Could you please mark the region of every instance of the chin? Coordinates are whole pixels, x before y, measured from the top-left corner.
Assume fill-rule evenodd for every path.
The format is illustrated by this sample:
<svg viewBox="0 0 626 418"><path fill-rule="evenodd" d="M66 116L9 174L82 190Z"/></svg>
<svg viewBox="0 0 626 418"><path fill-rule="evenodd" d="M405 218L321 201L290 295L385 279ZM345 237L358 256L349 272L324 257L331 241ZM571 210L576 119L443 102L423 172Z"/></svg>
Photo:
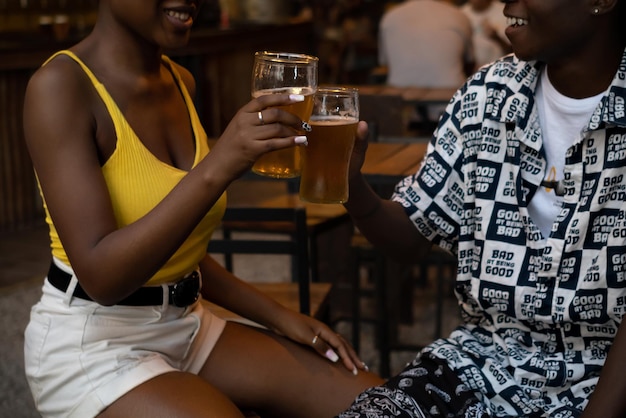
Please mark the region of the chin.
<svg viewBox="0 0 626 418"><path fill-rule="evenodd" d="M169 36L162 42L160 46L165 49L175 49L183 47L187 45L189 41L190 36L188 32L183 35Z"/></svg>
<svg viewBox="0 0 626 418"><path fill-rule="evenodd" d="M523 61L532 61L537 59L537 55L528 50L516 48L514 46L513 51L514 55L519 59Z"/></svg>

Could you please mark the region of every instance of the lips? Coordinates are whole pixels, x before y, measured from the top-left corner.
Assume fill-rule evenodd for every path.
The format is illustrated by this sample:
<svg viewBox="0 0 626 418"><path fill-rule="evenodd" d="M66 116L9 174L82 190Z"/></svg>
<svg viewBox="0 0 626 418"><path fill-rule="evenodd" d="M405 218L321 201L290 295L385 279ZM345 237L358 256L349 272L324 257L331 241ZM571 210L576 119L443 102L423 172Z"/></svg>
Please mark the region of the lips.
<svg viewBox="0 0 626 418"><path fill-rule="evenodd" d="M196 12L195 4L191 3L182 5L180 4L169 4L162 9L164 15L176 31L188 31L193 25Z"/></svg>
<svg viewBox="0 0 626 418"><path fill-rule="evenodd" d="M183 1L179 0L165 0L161 6L164 14L173 25L182 29L190 27L193 23L197 9L197 3L192 0L187 0Z"/></svg>

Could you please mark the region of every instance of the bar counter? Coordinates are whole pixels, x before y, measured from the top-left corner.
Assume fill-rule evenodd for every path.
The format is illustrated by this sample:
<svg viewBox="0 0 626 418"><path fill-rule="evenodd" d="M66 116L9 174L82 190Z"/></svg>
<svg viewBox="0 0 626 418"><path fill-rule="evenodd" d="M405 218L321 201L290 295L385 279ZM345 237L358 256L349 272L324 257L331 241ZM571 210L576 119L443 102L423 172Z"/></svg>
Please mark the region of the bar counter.
<svg viewBox="0 0 626 418"><path fill-rule="evenodd" d="M247 25L224 29L198 27L193 30L188 45L183 48L165 52L172 58L190 70L196 78L197 85L196 102L197 109L209 137L218 137L237 110L250 99L250 79L254 52L263 49L310 53L316 53L313 23L296 23L298 24ZM23 98L28 79L44 60L58 50L67 48L79 40L76 36L60 43L36 34L0 35L0 233L41 222L42 213L40 199L30 161L23 138L22 119Z"/></svg>

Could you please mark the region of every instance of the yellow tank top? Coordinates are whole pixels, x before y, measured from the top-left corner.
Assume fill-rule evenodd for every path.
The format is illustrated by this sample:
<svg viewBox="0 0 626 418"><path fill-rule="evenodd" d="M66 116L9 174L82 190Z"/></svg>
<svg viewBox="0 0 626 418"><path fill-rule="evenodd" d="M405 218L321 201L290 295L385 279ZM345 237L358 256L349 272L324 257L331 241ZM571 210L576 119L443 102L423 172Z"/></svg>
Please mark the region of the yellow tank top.
<svg viewBox="0 0 626 418"><path fill-rule="evenodd" d="M59 54L67 55L77 62L89 77L105 105L114 123L117 141L115 150L107 162L103 165L102 170L110 194L117 223L120 228L130 224L142 217L157 205L179 182L188 173L158 160L141 142L108 92L91 71L72 51L59 51L47 60L44 65ZM224 193L171 258L146 284L155 285L175 281L196 268L198 263L206 254L207 245L214 230L221 220L226 206L226 194ZM195 140L195 154L193 166L195 167L209 151L207 137L188 92L178 73L167 57L163 55L163 60L175 78L187 106ZM50 232L52 255L69 266L69 260L61 243L44 201L44 208Z"/></svg>

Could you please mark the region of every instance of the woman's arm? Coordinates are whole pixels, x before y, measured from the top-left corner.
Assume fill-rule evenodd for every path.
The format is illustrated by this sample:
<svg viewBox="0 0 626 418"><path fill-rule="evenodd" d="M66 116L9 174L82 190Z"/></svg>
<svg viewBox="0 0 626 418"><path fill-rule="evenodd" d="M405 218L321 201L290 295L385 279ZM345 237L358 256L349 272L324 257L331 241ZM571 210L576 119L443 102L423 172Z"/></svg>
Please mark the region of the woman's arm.
<svg viewBox="0 0 626 418"><path fill-rule="evenodd" d="M200 267L203 279L202 294L205 299L217 304L241 316L275 331L278 329L277 319L285 308L275 301L267 297L248 283L241 280L225 269L208 254L200 263Z"/></svg>
<svg viewBox="0 0 626 418"><path fill-rule="evenodd" d="M152 210L132 224L119 228L114 215L113 206L102 172L100 157L102 152L101 144L108 138L115 145L115 133L110 127L110 117L86 76L72 60L60 56L47 64L32 77L25 96L24 127L27 144L50 214L75 272L81 279L81 284L92 298L101 304L110 305L130 294L152 277L174 253L222 194L230 182L247 169L264 151L292 146L302 122L294 115L269 107L292 101L287 95L267 95L248 103L235 116L213 150ZM182 105L174 111L175 117L184 119L181 125L188 124L188 113ZM263 110L266 121L277 122L259 126L257 113Z"/></svg>
<svg viewBox="0 0 626 418"><path fill-rule="evenodd" d="M251 320L275 332L301 344L310 346L327 359L334 362L341 359L345 367L356 374L356 369L365 369L365 366L351 346L341 337L325 324L313 318L288 309L259 291L249 284L239 279L216 262L208 253L200 264L203 279L202 294L205 299L217 304L241 316Z"/></svg>
<svg viewBox="0 0 626 418"><path fill-rule="evenodd" d="M600 378L587 406L580 418L621 418L626 416L626 328L625 321L622 321L601 372Z"/></svg>

